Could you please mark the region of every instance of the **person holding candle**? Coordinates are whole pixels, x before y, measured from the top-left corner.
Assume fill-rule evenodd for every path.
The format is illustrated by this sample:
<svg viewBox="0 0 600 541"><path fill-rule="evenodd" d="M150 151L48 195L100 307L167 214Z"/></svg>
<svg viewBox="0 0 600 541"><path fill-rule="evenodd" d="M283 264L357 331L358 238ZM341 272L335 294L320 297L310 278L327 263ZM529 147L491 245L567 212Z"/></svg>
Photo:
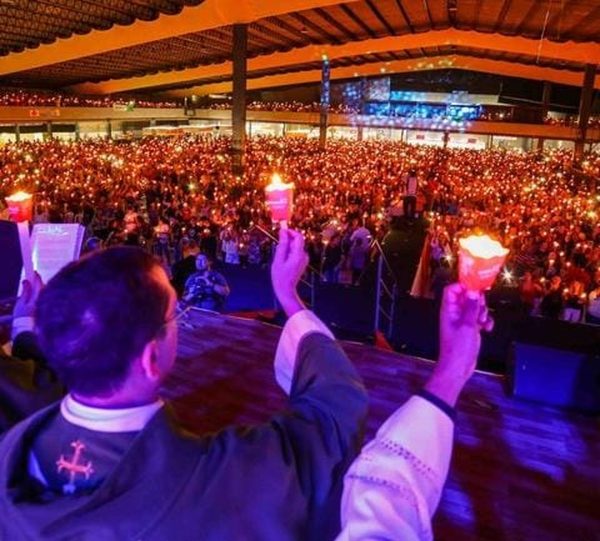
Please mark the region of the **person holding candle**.
<svg viewBox="0 0 600 541"><path fill-rule="evenodd" d="M600 284L596 284L598 285L589 293L588 297L586 313L586 322L595 325L600 325Z"/></svg>
<svg viewBox="0 0 600 541"><path fill-rule="evenodd" d="M481 331L492 331L493 322L488 313L484 293L494 281L508 253L499 243L484 235L474 235L460 240L459 282L445 288L440 314L440 351L438 361L424 388L393 414L379 430L374 440L365 447L346 475L345 488L342 500L342 531L337 541L381 539L396 539L420 541L433 539L431 528L431 519L439 503L444 482L447 476L451 457L455 408L459 395L475 369L481 344Z"/></svg>
<svg viewBox="0 0 600 541"><path fill-rule="evenodd" d="M227 264L236 265L240 265L239 250L239 240L237 232L234 230L226 231L222 243L222 247L224 255L224 262Z"/></svg>
<svg viewBox="0 0 600 541"><path fill-rule="evenodd" d="M164 264L169 265L171 259L169 246L170 236L170 227L169 222L164 216L160 218L158 225L153 228L153 232L154 242L152 243L154 254L164 262ZM136 218L137 220L137 213Z"/></svg>
<svg viewBox="0 0 600 541"><path fill-rule="evenodd" d="M481 344L481 331L492 331L493 322L488 313L483 293L470 291L459 282L445 288L440 315L440 352L438 361L422 390L412 397L385 421L373 440L365 446L346 474L344 491L341 504L342 530L336 541L364 541L376 539L396 539L404 541L427 541L433 539L431 520L439 503L444 483L449 469L456 416L455 406L464 387L474 372Z"/></svg>
<svg viewBox="0 0 600 541"><path fill-rule="evenodd" d="M404 180L404 186L403 190L404 194L403 202L404 216L409 219L413 219L416 212L418 189L418 179L416 169L411 169L407 174Z"/></svg>
<svg viewBox="0 0 600 541"><path fill-rule="evenodd" d="M288 319L275 353L275 378L289 398L289 409L262 425L241 429L234 427L196 439L182 432L158 391L174 364L177 343L176 296L161 265L136 247L117 247L95 253L63 268L42 291L36 307L36 327L42 351L70 392L66 397L9 430L0 441L0 538L14 541L52 536L57 539L129 539L195 541L249 538L284 540L332 540L339 531L339 506L343 473L357 453L367 409L367 396L358 374L325 325L301 303L296 287L307 266L303 235L291 230L282 230L271 270L274 291Z"/></svg>
<svg viewBox="0 0 600 541"><path fill-rule="evenodd" d="M542 299L540 306L540 312L543 317L554 319L558 319L562 313L564 298L563 300L562 280L560 276L556 275L551 278L550 283Z"/></svg>
<svg viewBox="0 0 600 541"><path fill-rule="evenodd" d="M587 299L587 296L584 291L584 287L582 282L575 280L573 280L569 285L565 294L564 295L564 308L561 317L562 320L574 323L580 322L583 318L583 314Z"/></svg>
<svg viewBox="0 0 600 541"><path fill-rule="evenodd" d="M323 264L322 269L325 281L331 284L337 284L339 281L339 277L342 260L342 253L341 238L339 234L335 233L326 245L323 256Z"/></svg>
<svg viewBox="0 0 600 541"><path fill-rule="evenodd" d="M541 301L541 297L543 293L543 288L539 281L535 279L533 274L526 270L519 284L519 295L522 308L525 315L535 315L536 309Z"/></svg>

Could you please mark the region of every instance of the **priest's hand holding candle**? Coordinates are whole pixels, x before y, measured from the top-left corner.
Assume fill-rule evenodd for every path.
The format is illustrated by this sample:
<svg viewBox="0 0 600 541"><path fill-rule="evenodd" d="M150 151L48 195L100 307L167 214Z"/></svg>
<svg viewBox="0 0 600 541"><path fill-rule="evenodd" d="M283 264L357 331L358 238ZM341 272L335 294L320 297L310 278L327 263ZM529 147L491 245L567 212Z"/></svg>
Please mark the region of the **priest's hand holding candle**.
<svg viewBox="0 0 600 541"><path fill-rule="evenodd" d="M293 197L294 183L284 183L278 173L274 173L271 182L266 188L266 201L271 213L272 221L280 224L281 229L287 229L290 220L293 212Z"/></svg>
<svg viewBox="0 0 600 541"><path fill-rule="evenodd" d="M453 408L463 388L475 370L481 345L481 331L491 332L494 323L488 312L483 291L491 287L503 264L508 251L488 236L478 235L460 239L459 264L459 283L452 284L445 288L440 315L440 354L432 375L424 388Z"/></svg>
<svg viewBox="0 0 600 541"><path fill-rule="evenodd" d="M5 198L8 207L8 211L10 220L19 223L27 222L32 220L33 212L33 202L32 195L20 190L19 192Z"/></svg>
<svg viewBox="0 0 600 541"><path fill-rule="evenodd" d="M480 293L490 288L494 282L508 254L508 250L502 246L499 242L492 239L487 235L473 235L459 240L459 281L469 292Z"/></svg>
<svg viewBox="0 0 600 541"><path fill-rule="evenodd" d="M21 191L5 198L6 202L8 206L9 218L17 224L18 231L25 278L33 285L35 278L33 266L30 240L29 229L29 223L32 219L33 209L33 199L31 194Z"/></svg>

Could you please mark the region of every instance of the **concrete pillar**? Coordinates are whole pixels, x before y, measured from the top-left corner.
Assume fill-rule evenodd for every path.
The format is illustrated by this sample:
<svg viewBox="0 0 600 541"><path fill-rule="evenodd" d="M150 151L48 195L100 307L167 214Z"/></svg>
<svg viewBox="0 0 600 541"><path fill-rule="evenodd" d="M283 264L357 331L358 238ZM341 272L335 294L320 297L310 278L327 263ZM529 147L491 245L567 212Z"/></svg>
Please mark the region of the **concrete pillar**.
<svg viewBox="0 0 600 541"><path fill-rule="evenodd" d="M543 85L542 104L542 113L544 118L547 114L549 109L551 93L552 89L552 84L548 81L544 81Z"/></svg>
<svg viewBox="0 0 600 541"><path fill-rule="evenodd" d="M360 126L357 126L357 140L359 141L363 141L364 137L364 128L362 125L358 125Z"/></svg>
<svg viewBox="0 0 600 541"><path fill-rule="evenodd" d="M21 125L17 124L15 126L15 139L17 143L20 142L21 138L20 126Z"/></svg>
<svg viewBox="0 0 600 541"><path fill-rule="evenodd" d="M522 140L522 147L523 151L528 152L531 150L532 146L532 138L527 137L523 137Z"/></svg>
<svg viewBox="0 0 600 541"><path fill-rule="evenodd" d="M597 66L592 64L586 64L580 101L579 111L578 134L574 150L574 160L579 161L583 155L585 142L591 109L594 87L595 78Z"/></svg>
<svg viewBox="0 0 600 541"><path fill-rule="evenodd" d="M550 99L552 87L550 81L544 81L543 87L542 102L542 119L545 119L548 113L550 103ZM539 137L537 141L537 151L543 151L544 145L544 138Z"/></svg>
<svg viewBox="0 0 600 541"><path fill-rule="evenodd" d="M80 125L79 123L75 123L75 128L74 132L75 136L75 140L78 141L80 140Z"/></svg>
<svg viewBox="0 0 600 541"><path fill-rule="evenodd" d="M537 137L537 143L536 147L537 151L542 152L544 148L544 143L545 139L543 137L539 137L538 139Z"/></svg>
<svg viewBox="0 0 600 541"><path fill-rule="evenodd" d="M246 91L247 69L247 25L243 24L235 24L233 27L233 52L232 50L233 66L232 141L232 171L234 175L243 175L244 171L246 132Z"/></svg>
<svg viewBox="0 0 600 541"><path fill-rule="evenodd" d="M46 128L45 132L48 139L52 139L53 135L52 124L51 122L46 122L45 128Z"/></svg>
<svg viewBox="0 0 600 541"><path fill-rule="evenodd" d="M327 140L327 136L328 118L330 102L330 65L328 57L324 56L322 64L321 90L320 111L319 135L320 147L325 148Z"/></svg>
<svg viewBox="0 0 600 541"><path fill-rule="evenodd" d="M363 77L360 81L360 110L361 114L365 114L365 102L367 101L368 93L368 82L367 78Z"/></svg>

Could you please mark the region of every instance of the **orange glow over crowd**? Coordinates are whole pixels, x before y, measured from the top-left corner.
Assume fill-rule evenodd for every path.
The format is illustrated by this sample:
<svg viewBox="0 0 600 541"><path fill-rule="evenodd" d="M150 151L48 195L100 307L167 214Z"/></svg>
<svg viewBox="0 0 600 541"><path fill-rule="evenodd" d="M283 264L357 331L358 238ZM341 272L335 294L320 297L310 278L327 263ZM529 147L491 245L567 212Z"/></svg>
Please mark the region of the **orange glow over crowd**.
<svg viewBox="0 0 600 541"><path fill-rule="evenodd" d="M571 152L524 153L501 150L465 150L415 146L389 141L329 141L326 150L320 150L318 141L299 138L251 138L248 142L245 176L232 176L227 137L182 137L178 138L152 138L118 143L106 140L26 142L0 147L1 187L2 197L21 189L35 193L35 221L81 221L87 228L88 236L100 239L104 244L135 243L160 251L167 264L177 261L191 245L230 263L260 263L265 257L264 237L253 234L253 226L271 227L264 201L264 188L275 171L287 182L295 182L296 192L293 225L305 232L314 266L343 265L352 258L353 232L365 226L373 239L383 240L395 216L401 214L404 178L413 169L419 178L418 210L429 222L433 280L447 281L455 270L458 238L468 231L485 231L497 237L511 252L500 282L521 289L522 298L531 311L558 317L569 307L583 311L600 294L600 197L597 186L600 170L600 154L588 154L577 173L571 166Z"/></svg>

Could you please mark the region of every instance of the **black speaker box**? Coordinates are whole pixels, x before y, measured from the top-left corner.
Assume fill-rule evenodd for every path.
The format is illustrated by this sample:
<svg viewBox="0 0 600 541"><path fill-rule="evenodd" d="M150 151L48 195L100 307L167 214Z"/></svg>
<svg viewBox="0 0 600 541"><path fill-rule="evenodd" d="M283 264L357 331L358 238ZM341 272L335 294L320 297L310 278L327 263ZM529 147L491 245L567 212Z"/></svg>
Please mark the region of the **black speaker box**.
<svg viewBox="0 0 600 541"><path fill-rule="evenodd" d="M600 413L600 355L582 351L571 351L530 343L516 342L513 346L513 357L509 370L510 379L514 396L548 405L594 414Z"/></svg>

